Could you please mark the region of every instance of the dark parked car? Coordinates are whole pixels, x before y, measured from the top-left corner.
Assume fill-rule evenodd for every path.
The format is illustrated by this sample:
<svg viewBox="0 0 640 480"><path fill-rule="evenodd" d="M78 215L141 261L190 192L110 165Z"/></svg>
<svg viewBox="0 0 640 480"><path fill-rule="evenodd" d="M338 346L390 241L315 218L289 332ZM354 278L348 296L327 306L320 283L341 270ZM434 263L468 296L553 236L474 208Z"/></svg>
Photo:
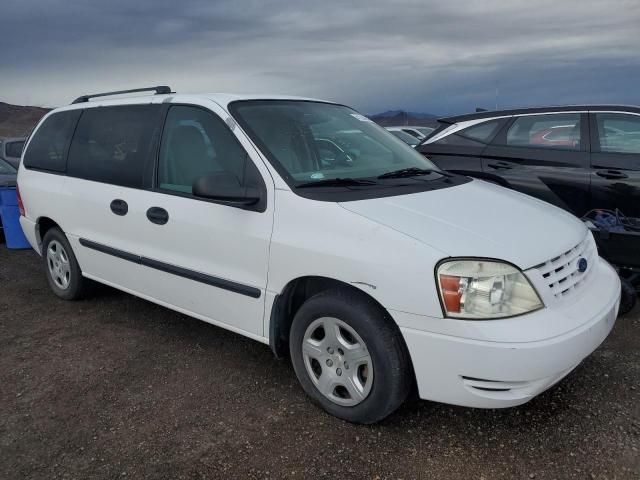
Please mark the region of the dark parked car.
<svg viewBox="0 0 640 480"><path fill-rule="evenodd" d="M21 156L26 140L26 138L8 138L0 141L0 158L5 160L17 169L19 165Z"/></svg>
<svg viewBox="0 0 640 480"><path fill-rule="evenodd" d="M440 119L440 125L417 149L444 169L488 180L539 198L569 211L580 217L592 209L619 209L630 217L640 217L640 107L626 106L567 106L484 112Z"/></svg>

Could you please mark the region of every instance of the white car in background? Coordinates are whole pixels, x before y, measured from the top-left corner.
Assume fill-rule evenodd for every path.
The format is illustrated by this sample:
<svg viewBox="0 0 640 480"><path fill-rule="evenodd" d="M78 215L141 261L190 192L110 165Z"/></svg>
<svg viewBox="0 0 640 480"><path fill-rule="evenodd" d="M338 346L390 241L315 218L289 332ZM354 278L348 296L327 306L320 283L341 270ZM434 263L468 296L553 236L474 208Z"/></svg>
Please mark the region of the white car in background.
<svg viewBox="0 0 640 480"><path fill-rule="evenodd" d="M399 129L395 129L387 127L384 128L388 131L394 136L413 148L417 147L421 142L421 140L410 134L403 131Z"/></svg>
<svg viewBox="0 0 640 480"><path fill-rule="evenodd" d="M418 139L419 141L423 141L428 135L432 133L435 129L434 127L420 126L392 126L390 127L384 127L390 131L400 131L411 135Z"/></svg>
<svg viewBox="0 0 640 480"><path fill-rule="evenodd" d="M42 255L47 280L53 292L62 299L74 300L83 294L90 278L270 345L278 356L289 355L304 391L327 412L351 422L372 423L390 414L402 403L415 383L422 399L480 408L499 408L522 404L562 379L603 341L615 324L621 285L614 270L598 256L593 237L584 224L566 212L519 193L466 177L446 173L365 117L345 106L311 99L220 94L180 95L165 87L154 87L155 95L102 100L108 93L83 97L46 115L27 142L18 176L22 228L34 249Z"/></svg>

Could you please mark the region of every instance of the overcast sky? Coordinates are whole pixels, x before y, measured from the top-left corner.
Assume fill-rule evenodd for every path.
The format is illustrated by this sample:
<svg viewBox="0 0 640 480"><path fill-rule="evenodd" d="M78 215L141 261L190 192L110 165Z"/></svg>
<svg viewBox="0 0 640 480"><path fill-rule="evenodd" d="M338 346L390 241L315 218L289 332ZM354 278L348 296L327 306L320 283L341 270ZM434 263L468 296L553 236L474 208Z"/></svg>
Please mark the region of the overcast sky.
<svg viewBox="0 0 640 480"><path fill-rule="evenodd" d="M461 113L479 107L495 108L497 94L498 107L550 104L613 102L640 104L640 0L527 0L446 1L368 0L353 2L334 0L295 1L271 0L108 0L2 0L0 14L0 102L52 106L67 104L79 94L165 83L180 92L217 92L282 93L323 98L352 105L366 114L395 109L442 114Z"/></svg>

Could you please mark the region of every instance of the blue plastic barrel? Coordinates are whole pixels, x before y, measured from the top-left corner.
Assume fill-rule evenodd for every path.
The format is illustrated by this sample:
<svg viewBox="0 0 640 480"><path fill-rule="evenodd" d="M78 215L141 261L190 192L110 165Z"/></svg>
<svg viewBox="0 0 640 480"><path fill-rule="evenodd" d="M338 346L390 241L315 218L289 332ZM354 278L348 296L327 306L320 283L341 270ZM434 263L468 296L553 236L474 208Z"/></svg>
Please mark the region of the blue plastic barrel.
<svg viewBox="0 0 640 480"><path fill-rule="evenodd" d="M20 216L17 201L16 188L12 186L4 186L0 185L0 218L7 248L14 249L25 249L31 247L24 235L19 220Z"/></svg>

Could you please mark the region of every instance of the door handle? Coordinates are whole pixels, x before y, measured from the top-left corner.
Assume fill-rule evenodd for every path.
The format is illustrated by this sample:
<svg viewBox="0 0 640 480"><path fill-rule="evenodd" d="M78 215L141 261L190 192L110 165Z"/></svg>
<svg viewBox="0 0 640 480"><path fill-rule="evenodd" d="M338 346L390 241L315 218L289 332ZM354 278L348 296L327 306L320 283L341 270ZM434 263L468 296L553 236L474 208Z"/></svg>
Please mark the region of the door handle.
<svg viewBox="0 0 640 480"><path fill-rule="evenodd" d="M495 169L511 169L514 167L513 166L505 162L497 162L493 163L489 163L488 166Z"/></svg>
<svg viewBox="0 0 640 480"><path fill-rule="evenodd" d="M596 171L596 175L608 179L623 179L628 178L628 175L620 171L616 170L598 170L600 171Z"/></svg>
<svg viewBox="0 0 640 480"><path fill-rule="evenodd" d="M128 212L128 205L126 201L119 199L114 199L110 204L110 208L113 213L119 216L123 216L127 214Z"/></svg>
<svg viewBox="0 0 640 480"><path fill-rule="evenodd" d="M160 207L150 207L146 213L148 220L155 224L162 225L166 224L169 220L169 216L168 212L164 209Z"/></svg>

